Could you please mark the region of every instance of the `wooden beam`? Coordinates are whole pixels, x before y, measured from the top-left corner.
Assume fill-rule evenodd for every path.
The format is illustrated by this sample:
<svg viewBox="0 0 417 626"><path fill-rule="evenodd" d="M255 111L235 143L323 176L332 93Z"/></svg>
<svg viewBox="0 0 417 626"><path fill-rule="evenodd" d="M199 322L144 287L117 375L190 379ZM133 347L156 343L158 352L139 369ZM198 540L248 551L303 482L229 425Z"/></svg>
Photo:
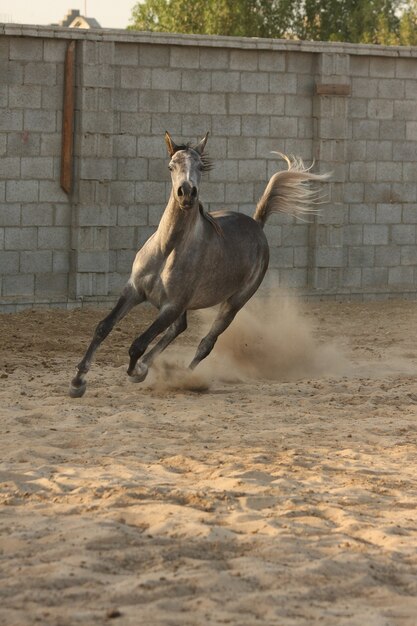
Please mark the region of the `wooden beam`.
<svg viewBox="0 0 417 626"><path fill-rule="evenodd" d="M351 94L351 88L350 84L325 83L316 83L316 94L319 95L347 96Z"/></svg>
<svg viewBox="0 0 417 626"><path fill-rule="evenodd" d="M74 124L75 92L75 40L68 44L65 57L64 76L64 89L63 108L62 131L61 158L61 172L60 183L63 190L69 195L72 189L73 167Z"/></svg>

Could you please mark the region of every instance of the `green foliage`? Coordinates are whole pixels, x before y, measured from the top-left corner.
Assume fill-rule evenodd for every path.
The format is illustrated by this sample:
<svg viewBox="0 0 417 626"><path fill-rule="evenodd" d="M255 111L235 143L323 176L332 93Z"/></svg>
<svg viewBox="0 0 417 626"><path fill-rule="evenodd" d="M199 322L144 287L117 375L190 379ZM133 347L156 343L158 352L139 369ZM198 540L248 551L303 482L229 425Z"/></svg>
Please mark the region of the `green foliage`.
<svg viewBox="0 0 417 626"><path fill-rule="evenodd" d="M153 31L273 38L290 38L306 40L338 41L392 45L417 45L417 0L406 2L399 0L145 0L133 6L130 29Z"/></svg>

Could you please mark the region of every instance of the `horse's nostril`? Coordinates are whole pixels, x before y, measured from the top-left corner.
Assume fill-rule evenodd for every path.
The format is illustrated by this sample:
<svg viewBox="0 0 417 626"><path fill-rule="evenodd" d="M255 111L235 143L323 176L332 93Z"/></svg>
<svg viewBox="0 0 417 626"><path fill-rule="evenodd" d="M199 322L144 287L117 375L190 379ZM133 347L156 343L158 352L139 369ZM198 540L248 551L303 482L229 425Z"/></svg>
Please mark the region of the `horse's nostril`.
<svg viewBox="0 0 417 626"><path fill-rule="evenodd" d="M183 190L181 185L178 189L178 193L177 191L179 197L183 196Z"/></svg>
<svg viewBox="0 0 417 626"><path fill-rule="evenodd" d="M195 198L197 195L197 188L194 186L193 185L191 192L191 196Z"/></svg>

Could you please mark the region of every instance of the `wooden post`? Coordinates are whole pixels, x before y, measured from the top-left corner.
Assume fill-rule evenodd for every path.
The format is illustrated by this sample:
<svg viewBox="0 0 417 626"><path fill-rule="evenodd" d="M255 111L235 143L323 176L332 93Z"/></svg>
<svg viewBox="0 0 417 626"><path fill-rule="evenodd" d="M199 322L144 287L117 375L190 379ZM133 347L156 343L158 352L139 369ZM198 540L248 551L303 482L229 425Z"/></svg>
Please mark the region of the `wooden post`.
<svg viewBox="0 0 417 626"><path fill-rule="evenodd" d="M61 158L61 172L60 183L63 190L69 195L72 189L73 161L74 127L75 89L75 41L71 41L67 47L65 59L64 76L64 89L63 110L62 133Z"/></svg>

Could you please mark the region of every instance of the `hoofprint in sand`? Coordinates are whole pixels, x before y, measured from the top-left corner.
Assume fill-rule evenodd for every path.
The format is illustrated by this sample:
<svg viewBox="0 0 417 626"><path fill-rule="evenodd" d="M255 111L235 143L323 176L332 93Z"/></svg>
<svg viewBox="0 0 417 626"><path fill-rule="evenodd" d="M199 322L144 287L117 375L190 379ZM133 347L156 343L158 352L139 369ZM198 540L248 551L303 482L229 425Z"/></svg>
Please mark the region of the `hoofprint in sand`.
<svg viewBox="0 0 417 626"><path fill-rule="evenodd" d="M297 304L282 298L259 309L243 310L206 363L191 376L180 367L194 350L203 321L195 317L190 329L168 352L146 384L132 385L126 378L127 347L153 313L149 308L131 314L102 346L91 371L88 395L79 400L66 397L71 369L104 311L29 311L1 317L0 558L0 622L1 626L103 624L110 620L122 625L232 625L414 626L417 622L417 377L417 304L405 302L356 304L329 302Z"/></svg>

